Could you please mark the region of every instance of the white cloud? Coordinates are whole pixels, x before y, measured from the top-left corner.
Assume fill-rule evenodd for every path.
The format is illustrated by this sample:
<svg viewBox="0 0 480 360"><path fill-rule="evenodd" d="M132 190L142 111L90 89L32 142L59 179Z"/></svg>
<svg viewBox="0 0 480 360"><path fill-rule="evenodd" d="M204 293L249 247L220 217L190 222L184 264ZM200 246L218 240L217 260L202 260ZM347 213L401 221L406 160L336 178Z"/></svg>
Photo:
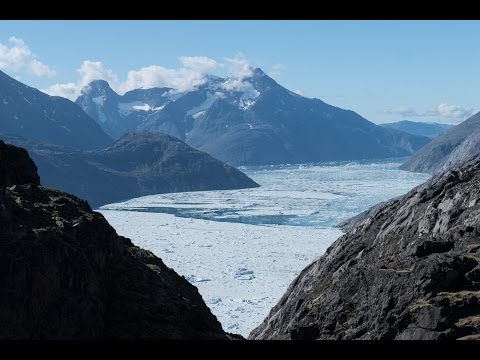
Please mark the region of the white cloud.
<svg viewBox="0 0 480 360"><path fill-rule="evenodd" d="M228 91L236 91L244 93L244 97L249 98L256 98L260 94L248 80L253 74L253 67L248 59L244 55L240 53L234 58L225 58L231 73L231 75L227 81L222 84L222 88Z"/></svg>
<svg viewBox="0 0 480 360"><path fill-rule="evenodd" d="M400 106L389 110L387 112L388 114L404 116L404 117L419 116L420 116L413 108L404 106Z"/></svg>
<svg viewBox="0 0 480 360"><path fill-rule="evenodd" d="M444 103L438 105L437 109L427 111L425 116L441 116L447 118L464 119L470 116L474 113L474 109L459 106L455 105L451 105Z"/></svg>
<svg viewBox="0 0 480 360"><path fill-rule="evenodd" d="M51 77L55 75L55 71L51 69L46 65L41 62L37 59L33 59L29 62L28 66L29 70L35 75L39 77Z"/></svg>
<svg viewBox="0 0 480 360"><path fill-rule="evenodd" d="M39 89L43 92L53 96L61 96L67 98L71 100L75 100L78 96L80 91L79 92L79 87L77 83L66 83L64 84L55 84L46 89Z"/></svg>
<svg viewBox="0 0 480 360"><path fill-rule="evenodd" d="M223 67L223 64L220 64L214 60L210 58L203 56L194 56L190 57L186 56L179 56L179 60L185 68L189 69L194 70L200 73L207 74L212 72L220 67Z"/></svg>
<svg viewBox="0 0 480 360"><path fill-rule="evenodd" d="M106 80L115 91L122 94L127 91L139 88L169 87L181 92L191 90L205 83L206 79L206 75L223 66L214 60L203 56L196 56L192 57L182 56L178 59L183 66L175 69L154 65L141 68L138 70L132 70L128 72L125 81L120 81L117 75L111 70L105 67L100 61L92 61L88 60L84 61L78 70L79 78L76 83L60 84L55 84L41 91L43 91L51 95L58 95L74 100L81 94L81 90L92 81L99 79Z"/></svg>
<svg viewBox="0 0 480 360"><path fill-rule="evenodd" d="M279 76L285 71L286 67L282 64L278 64L274 65L269 73L269 75L275 77L275 76Z"/></svg>
<svg viewBox="0 0 480 360"><path fill-rule="evenodd" d="M234 58L225 58L231 73L231 77L240 80L253 76L253 68L248 59L241 52Z"/></svg>
<svg viewBox="0 0 480 360"><path fill-rule="evenodd" d="M45 89L40 90L52 96L61 96L69 99L73 101L80 95L82 89L88 85L92 80L106 80L112 88L117 88L119 85L118 77L114 74L112 70L105 68L103 64L99 61L95 61L85 60L77 70L79 77L78 81L75 83L71 82L62 84L60 83L54 84Z"/></svg>
<svg viewBox="0 0 480 360"><path fill-rule="evenodd" d="M237 78L229 78L226 82L222 84L222 88L228 91L235 91L242 92L244 93L243 97L248 98L255 98L259 96L260 94L249 81L236 79Z"/></svg>
<svg viewBox="0 0 480 360"><path fill-rule="evenodd" d="M119 88L120 92L140 88L163 87L171 87L180 92L192 90L205 83L207 74L209 74L223 66L214 60L204 56L195 56L191 57L185 56L179 56L179 60L183 66L177 69L173 69L155 65L144 67L139 70L133 70L128 72L127 79Z"/></svg>
<svg viewBox="0 0 480 360"><path fill-rule="evenodd" d="M474 114L474 109L466 107L455 105L451 105L444 103L440 103L436 109L430 109L423 112L419 112L412 108L403 106L391 109L387 111L388 114L399 115L406 117L441 117L456 120L463 120Z"/></svg>
<svg viewBox="0 0 480 360"><path fill-rule="evenodd" d="M119 84L118 78L116 74L114 74L112 70L105 68L101 61L93 61L87 60L82 63L80 67L77 71L80 77L79 84L82 88L94 80L104 80L108 82L113 87L117 87Z"/></svg>
<svg viewBox="0 0 480 360"><path fill-rule="evenodd" d="M37 56L33 53L25 42L21 39L14 36L11 36L8 40L11 46L0 43L0 69L14 72L18 72L22 70L26 70L38 77L50 77L55 75L55 71L45 64L40 61Z"/></svg>
<svg viewBox="0 0 480 360"><path fill-rule="evenodd" d="M42 90L48 94L62 96L75 100L81 93L82 89L92 81L99 79L106 80L115 91L121 94L137 88L168 87L180 92L190 91L205 83L208 75L225 66L226 65L204 56L180 56L178 59L181 64L179 68L168 68L157 65L152 65L128 72L124 81L120 81L118 76L111 70L107 68L99 61L93 61L87 60L83 62L78 70L79 77L76 83L56 84ZM259 93L247 79L253 75L253 68L248 60L244 55L241 54L234 58L225 58L231 77L221 87L226 90L243 92L245 97L252 98L258 97Z"/></svg>

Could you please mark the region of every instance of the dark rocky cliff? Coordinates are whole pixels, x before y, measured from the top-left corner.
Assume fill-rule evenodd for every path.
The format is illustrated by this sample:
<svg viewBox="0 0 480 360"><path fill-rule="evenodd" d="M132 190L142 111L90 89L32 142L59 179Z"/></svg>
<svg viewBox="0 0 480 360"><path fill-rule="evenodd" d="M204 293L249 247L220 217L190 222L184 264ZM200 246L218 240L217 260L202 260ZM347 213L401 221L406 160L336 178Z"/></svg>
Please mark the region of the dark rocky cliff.
<svg viewBox="0 0 480 360"><path fill-rule="evenodd" d="M90 339L113 338L170 339L225 339L229 337L204 303L197 289L150 252L134 246L129 239L119 236L101 214L92 211L87 202L69 194L41 187L35 172L35 166L24 150L0 143L0 277L0 339Z"/></svg>
<svg viewBox="0 0 480 360"><path fill-rule="evenodd" d="M366 214L355 227L331 245L326 253L302 271L264 321L249 336L254 339L480 339L480 159L468 163L458 171L447 171L437 176L403 196L388 202Z"/></svg>
<svg viewBox="0 0 480 360"><path fill-rule="evenodd" d="M39 185L40 181L35 163L30 158L26 150L7 144L0 140L0 186L4 187L7 186L11 186L17 184L35 184Z"/></svg>

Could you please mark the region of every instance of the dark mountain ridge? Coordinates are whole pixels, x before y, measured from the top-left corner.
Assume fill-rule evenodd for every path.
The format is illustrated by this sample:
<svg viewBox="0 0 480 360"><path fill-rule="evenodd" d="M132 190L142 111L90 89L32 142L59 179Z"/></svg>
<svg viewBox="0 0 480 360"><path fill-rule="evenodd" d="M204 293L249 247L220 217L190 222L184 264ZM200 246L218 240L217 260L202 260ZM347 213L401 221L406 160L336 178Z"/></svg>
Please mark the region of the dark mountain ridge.
<svg viewBox="0 0 480 360"><path fill-rule="evenodd" d="M0 71L0 133L14 134L38 142L55 144L85 149L103 148L110 145L113 141L109 136L105 134L99 125L87 115L76 104L62 97L50 96L38 90L23 84Z"/></svg>
<svg viewBox="0 0 480 360"><path fill-rule="evenodd" d="M260 186L240 171L215 159L206 153L193 149L178 139L167 135L145 133L129 133L106 149L83 151L56 145L39 144L12 136L0 135L5 140L28 149L30 155L37 164L42 183L49 187L63 190L88 200L94 208L109 203L121 201L140 196L171 192L240 189Z"/></svg>

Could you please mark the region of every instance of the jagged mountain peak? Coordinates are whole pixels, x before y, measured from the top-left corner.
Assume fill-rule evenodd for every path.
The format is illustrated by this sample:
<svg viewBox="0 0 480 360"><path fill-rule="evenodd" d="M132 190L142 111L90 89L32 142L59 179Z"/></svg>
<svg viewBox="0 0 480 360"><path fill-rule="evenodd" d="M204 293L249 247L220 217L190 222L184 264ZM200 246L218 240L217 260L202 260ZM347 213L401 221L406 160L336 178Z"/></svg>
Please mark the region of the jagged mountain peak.
<svg viewBox="0 0 480 360"><path fill-rule="evenodd" d="M254 76L267 76L266 74L261 68L257 67L253 69L253 72Z"/></svg>
<svg viewBox="0 0 480 360"><path fill-rule="evenodd" d="M99 79L98 80L94 80L89 83L84 87L82 88L80 97L86 95L90 97L99 96L119 96L111 87L109 83L105 80Z"/></svg>
<svg viewBox="0 0 480 360"><path fill-rule="evenodd" d="M104 88L111 88L109 83L108 82L108 81L101 79L97 79L92 81L89 83L89 86L93 87Z"/></svg>

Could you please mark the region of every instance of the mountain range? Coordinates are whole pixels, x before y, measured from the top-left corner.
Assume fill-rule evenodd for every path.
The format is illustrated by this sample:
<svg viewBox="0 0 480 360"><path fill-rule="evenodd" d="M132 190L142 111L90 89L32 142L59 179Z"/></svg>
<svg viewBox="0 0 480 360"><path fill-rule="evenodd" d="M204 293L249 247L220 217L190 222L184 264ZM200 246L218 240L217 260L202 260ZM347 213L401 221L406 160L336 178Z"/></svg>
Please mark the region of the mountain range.
<svg viewBox="0 0 480 360"><path fill-rule="evenodd" d="M145 195L169 192L232 189L259 186L255 182L238 170L225 164L205 153L192 148L176 138L159 133L149 134L144 132L127 134L115 142L104 132L100 126L74 103L61 97L52 97L19 82L0 71L0 107L2 111L0 117L0 138L10 143L26 148L36 163L42 182L46 186L63 190L86 199L95 207L108 203Z"/></svg>
<svg viewBox="0 0 480 360"><path fill-rule="evenodd" d="M116 138L129 131L145 130L164 133L177 137L188 144L230 164L239 165L253 165L287 163L301 163L321 161L395 157L410 155L430 141L430 139L375 125L354 112L329 105L320 100L303 97L281 86L260 69L251 69L251 74L242 79L209 76L204 84L190 91L178 92L168 88L135 89L121 96L111 89L108 83L102 80L94 81L84 88L81 95L75 102L111 136Z"/></svg>
<svg viewBox="0 0 480 360"><path fill-rule="evenodd" d="M425 136L432 139L442 134L453 127L455 125L446 124L432 123L420 122L416 122L407 120L403 120L397 122L380 124L380 126L394 129L398 130L414 135Z"/></svg>
<svg viewBox="0 0 480 360"><path fill-rule="evenodd" d="M463 122L447 131L433 140L423 148L416 153L405 163L400 168L404 170L434 174L450 168L459 166L480 154L480 113L477 113Z"/></svg>

